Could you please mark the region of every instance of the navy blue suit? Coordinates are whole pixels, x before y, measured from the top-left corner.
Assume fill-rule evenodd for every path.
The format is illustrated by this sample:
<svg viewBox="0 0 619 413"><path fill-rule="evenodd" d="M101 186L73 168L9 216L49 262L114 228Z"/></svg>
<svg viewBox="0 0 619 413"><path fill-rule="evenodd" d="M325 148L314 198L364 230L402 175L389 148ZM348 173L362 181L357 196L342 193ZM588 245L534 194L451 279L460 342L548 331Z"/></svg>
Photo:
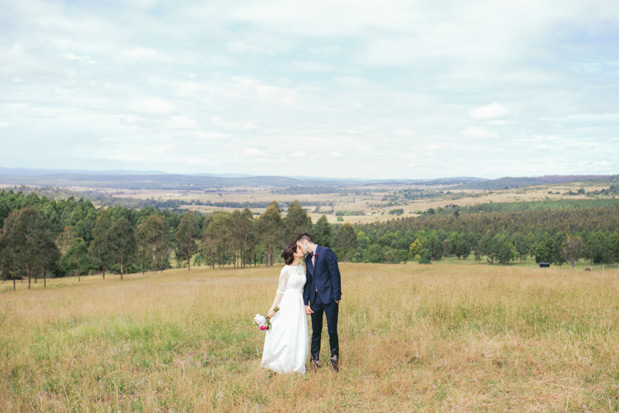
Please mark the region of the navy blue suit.
<svg viewBox="0 0 619 413"><path fill-rule="evenodd" d="M330 345L331 356L339 358L339 344L337 331L338 313L339 304L335 302L341 300L341 279L336 255L332 250L326 247L317 246L315 251L316 255L315 265L312 264L312 253L305 258L306 270L306 282L303 295L305 305L309 305L313 312L311 316L312 324L311 358L319 359L323 318L323 313L326 314Z"/></svg>

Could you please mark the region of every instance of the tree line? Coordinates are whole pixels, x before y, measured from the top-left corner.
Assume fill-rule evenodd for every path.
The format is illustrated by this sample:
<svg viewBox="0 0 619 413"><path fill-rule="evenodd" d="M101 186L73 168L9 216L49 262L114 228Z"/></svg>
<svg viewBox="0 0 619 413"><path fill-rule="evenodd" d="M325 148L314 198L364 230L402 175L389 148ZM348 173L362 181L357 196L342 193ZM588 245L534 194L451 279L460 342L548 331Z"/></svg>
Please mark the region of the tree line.
<svg viewBox="0 0 619 413"><path fill-rule="evenodd" d="M48 276L78 276L97 273L104 278L109 271L123 276L130 272L163 271L175 264L191 270L192 265L245 267L258 264L273 265L284 245L303 232L311 233L319 245L332 247L342 261L388 263L398 263L413 260L428 263L450 256L502 264L533 257L538 262L573 263L583 257L593 263L619 262L619 206L554 210L496 211L393 219L385 222L354 226L348 223L331 225L324 215L314 223L298 200L290 203L285 215L277 202L270 203L262 214L256 217L248 208L232 211L219 211L206 215L191 211L179 213L147 207L138 210L121 207L97 208L88 200L71 198L58 201L31 193L0 191L0 274L3 280L35 280L42 278L45 285Z"/></svg>

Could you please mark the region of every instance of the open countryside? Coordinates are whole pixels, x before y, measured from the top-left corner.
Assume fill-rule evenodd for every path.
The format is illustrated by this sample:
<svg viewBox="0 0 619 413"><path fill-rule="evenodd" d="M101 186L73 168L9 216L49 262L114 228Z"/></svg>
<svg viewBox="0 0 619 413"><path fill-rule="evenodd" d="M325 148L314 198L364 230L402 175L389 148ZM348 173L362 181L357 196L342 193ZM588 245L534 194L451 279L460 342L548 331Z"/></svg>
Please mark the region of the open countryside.
<svg viewBox="0 0 619 413"><path fill-rule="evenodd" d="M339 221L338 206L314 219L315 207L304 207L300 201L269 202L262 210L226 208L205 212L180 208L105 206L80 197L73 189L33 187L0 191L2 280L0 289L1 357L0 402L7 411L40 410L188 410L211 411L248 410L392 410L619 410L617 339L619 334L617 296L619 289L619 217L614 176L596 182L557 183L542 188L549 196L529 201L495 202L431 207L412 216L399 212L368 223ZM342 368L337 378L327 369L303 377L271 375L259 367L264 333L252 326L252 316L267 309L277 285L281 247L297 233L310 231L321 245L333 247L341 261L343 297L341 315ZM484 200L497 194L541 192L534 185L513 189L489 190ZM404 208L408 201L392 193L382 210ZM118 202L112 197L93 198L97 202ZM441 190L434 194L435 202L445 202ZM317 398L306 389L322 389Z"/></svg>
<svg viewBox="0 0 619 413"><path fill-rule="evenodd" d="M530 411L614 411L619 409L617 299L619 288L616 269L600 273L480 264L461 265L448 263L429 265L342 264L343 296L340 324L342 367L338 376L328 369L303 376L273 376L259 366L264 334L251 324L254 312L269 307L277 281L278 268L169 270L155 274L130 274L121 282L119 276L54 279L44 290L38 282L36 289L0 293L2 366L0 402L7 411L41 410L224 411L369 411L507 410Z"/></svg>

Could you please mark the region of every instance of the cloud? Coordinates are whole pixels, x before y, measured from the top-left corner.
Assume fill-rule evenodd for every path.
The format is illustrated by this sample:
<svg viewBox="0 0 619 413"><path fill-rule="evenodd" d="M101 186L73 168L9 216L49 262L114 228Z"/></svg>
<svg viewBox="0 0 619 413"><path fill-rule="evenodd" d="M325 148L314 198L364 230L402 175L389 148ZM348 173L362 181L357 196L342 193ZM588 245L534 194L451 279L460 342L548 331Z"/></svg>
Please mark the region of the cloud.
<svg viewBox="0 0 619 413"><path fill-rule="evenodd" d="M414 131L411 130L406 128L402 128L394 131L394 135L398 136L399 137L411 137L415 135Z"/></svg>
<svg viewBox="0 0 619 413"><path fill-rule="evenodd" d="M510 114L510 110L506 107L496 102L494 102L488 105L479 107L474 109L469 112L469 116L474 119L481 120L488 120L492 119L503 118Z"/></svg>
<svg viewBox="0 0 619 413"><path fill-rule="evenodd" d="M167 55L159 51L151 48L147 48L138 46L132 48L124 51L124 55L130 58L135 59L150 60L154 60L161 61L168 60Z"/></svg>
<svg viewBox="0 0 619 413"><path fill-rule="evenodd" d="M328 147L327 160L317 173L322 176L425 177L452 175L502 175L518 173L565 172L582 157L582 147L595 155L619 152L616 106L617 60L613 39L619 37L619 29L607 22L619 21L619 3L611 0L595 0L594 7L586 2L547 0L514 3L478 0L471 3L356 0L311 3L280 0L217 2L180 1L174 8L158 0L131 2L58 2L27 0L7 2L0 19L4 42L0 48L0 128L8 144L0 154L0 164L65 168L89 166L105 144L107 159L96 158L101 168L151 168L154 162L171 172L234 172L252 174L282 174L278 160L294 165L300 152L316 156L311 146ZM552 148L557 159L543 165L538 161L531 132L560 139ZM619 170L619 160L597 156L610 164L584 163L596 173ZM79 162L67 155L79 147ZM289 148L281 144L292 140L302 145ZM417 153L418 158L402 158L401 153ZM112 136L117 142L100 140Z"/></svg>
<svg viewBox="0 0 619 413"><path fill-rule="evenodd" d="M306 156L306 153L303 151L297 151L293 153L290 156L294 158L302 158Z"/></svg>
<svg viewBox="0 0 619 413"><path fill-rule="evenodd" d="M249 148L244 151L246 155L257 156L261 156L266 154L262 151L256 148Z"/></svg>
<svg viewBox="0 0 619 413"><path fill-rule="evenodd" d="M152 114L160 114L170 112L172 108L172 104L164 99L156 98L150 98L146 99L138 100L133 102L128 105L128 109L132 111L137 112Z"/></svg>
<svg viewBox="0 0 619 413"><path fill-rule="evenodd" d="M224 140L228 138L228 135L227 135L223 133L211 131L198 131L195 135L198 139L203 140Z"/></svg>
<svg viewBox="0 0 619 413"><path fill-rule="evenodd" d="M478 127L472 126L461 132L463 135L470 138L479 139L495 139L499 137L499 135L493 131Z"/></svg>
<svg viewBox="0 0 619 413"><path fill-rule="evenodd" d="M199 123L192 119L184 116L173 116L171 119L173 127L179 128L190 129L194 129L198 127Z"/></svg>

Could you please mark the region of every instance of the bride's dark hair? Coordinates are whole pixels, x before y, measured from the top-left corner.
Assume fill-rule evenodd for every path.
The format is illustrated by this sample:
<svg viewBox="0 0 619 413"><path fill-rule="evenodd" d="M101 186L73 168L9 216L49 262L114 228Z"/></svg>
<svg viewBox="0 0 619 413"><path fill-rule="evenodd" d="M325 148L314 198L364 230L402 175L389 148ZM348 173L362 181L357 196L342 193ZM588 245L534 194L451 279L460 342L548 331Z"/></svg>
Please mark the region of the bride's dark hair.
<svg viewBox="0 0 619 413"><path fill-rule="evenodd" d="M294 260L294 253L296 252L297 248L297 247L296 243L289 243L284 249L281 255L281 257L285 259L284 260L286 265L291 265Z"/></svg>

